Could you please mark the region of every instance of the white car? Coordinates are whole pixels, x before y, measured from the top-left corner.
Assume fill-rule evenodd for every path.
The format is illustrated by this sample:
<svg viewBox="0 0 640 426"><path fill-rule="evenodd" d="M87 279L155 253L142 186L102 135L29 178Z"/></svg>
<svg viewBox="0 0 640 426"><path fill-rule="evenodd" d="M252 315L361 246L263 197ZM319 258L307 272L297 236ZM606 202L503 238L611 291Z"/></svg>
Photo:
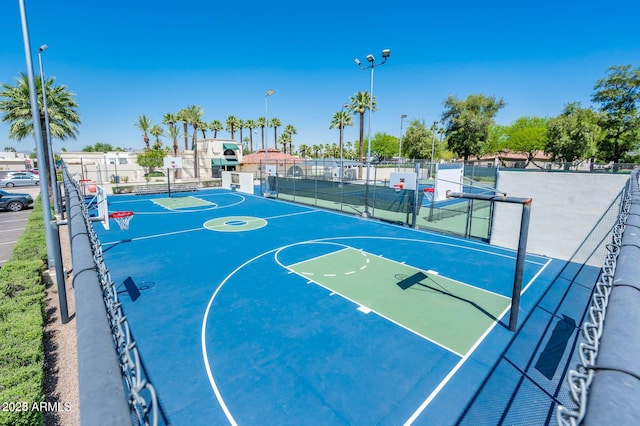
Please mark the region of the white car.
<svg viewBox="0 0 640 426"><path fill-rule="evenodd" d="M0 180L0 187L8 187L20 186L39 185L39 177L36 175L17 175L13 176L9 176Z"/></svg>
<svg viewBox="0 0 640 426"><path fill-rule="evenodd" d="M30 172L9 172L6 176L5 178L11 178L17 176L25 176L38 177L38 175L34 173Z"/></svg>

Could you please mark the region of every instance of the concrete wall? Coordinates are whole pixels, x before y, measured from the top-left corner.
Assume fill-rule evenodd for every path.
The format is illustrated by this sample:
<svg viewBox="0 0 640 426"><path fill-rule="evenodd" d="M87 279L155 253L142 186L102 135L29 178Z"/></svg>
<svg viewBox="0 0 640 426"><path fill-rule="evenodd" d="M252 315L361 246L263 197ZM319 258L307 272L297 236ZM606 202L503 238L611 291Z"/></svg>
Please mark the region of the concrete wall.
<svg viewBox="0 0 640 426"><path fill-rule="evenodd" d="M568 260L627 182L630 175L582 173L529 172L500 170L498 174L497 189L509 196L518 197L532 197L532 204L530 228L527 247L527 252ZM503 203L496 203L493 229L490 244L510 248L517 248L522 206Z"/></svg>

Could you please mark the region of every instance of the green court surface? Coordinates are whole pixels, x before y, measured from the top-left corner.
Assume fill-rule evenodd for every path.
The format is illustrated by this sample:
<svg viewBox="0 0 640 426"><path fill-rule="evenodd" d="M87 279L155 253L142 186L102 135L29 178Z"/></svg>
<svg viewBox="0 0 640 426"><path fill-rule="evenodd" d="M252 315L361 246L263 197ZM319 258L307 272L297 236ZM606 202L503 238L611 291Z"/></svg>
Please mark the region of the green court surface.
<svg viewBox="0 0 640 426"><path fill-rule="evenodd" d="M363 312L372 311L428 339L441 346L462 356L471 350L493 326L509 305L510 299L500 295L440 276L436 271L422 271L406 264L393 261L354 248L347 248L288 266L290 270L356 303Z"/></svg>
<svg viewBox="0 0 640 426"><path fill-rule="evenodd" d="M150 200L153 202L165 208L170 209L190 208L193 207L210 206L214 204L203 199L191 196L184 196L186 197L157 198Z"/></svg>
<svg viewBox="0 0 640 426"><path fill-rule="evenodd" d="M261 218L250 216L230 216L209 220L203 224L206 229L221 232L237 232L255 230L263 227L267 225L267 221Z"/></svg>

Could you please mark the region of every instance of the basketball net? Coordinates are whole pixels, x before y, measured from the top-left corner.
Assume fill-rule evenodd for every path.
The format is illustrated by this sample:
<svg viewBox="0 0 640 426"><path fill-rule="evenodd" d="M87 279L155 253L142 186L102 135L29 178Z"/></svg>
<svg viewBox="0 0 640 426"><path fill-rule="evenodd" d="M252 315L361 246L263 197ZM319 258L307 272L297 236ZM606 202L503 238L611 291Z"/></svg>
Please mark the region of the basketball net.
<svg viewBox="0 0 640 426"><path fill-rule="evenodd" d="M433 201L434 192L434 188L424 188L423 191L425 196L430 203L434 202Z"/></svg>
<svg viewBox="0 0 640 426"><path fill-rule="evenodd" d="M123 211L121 212L115 212L109 215L109 218L114 219L117 223L121 230L125 230L129 229L129 223L133 217L134 213L130 211Z"/></svg>

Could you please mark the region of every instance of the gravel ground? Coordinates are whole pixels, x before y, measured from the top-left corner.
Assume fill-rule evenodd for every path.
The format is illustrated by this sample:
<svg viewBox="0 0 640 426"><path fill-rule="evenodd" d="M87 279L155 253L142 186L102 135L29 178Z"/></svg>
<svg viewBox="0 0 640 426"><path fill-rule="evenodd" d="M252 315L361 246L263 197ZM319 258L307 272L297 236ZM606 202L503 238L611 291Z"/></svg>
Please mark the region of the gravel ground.
<svg viewBox="0 0 640 426"><path fill-rule="evenodd" d="M50 281L47 285L46 320L44 330L45 370L45 379L44 388L46 401L52 403L58 403L59 410L45 412L45 426L73 426L80 425L78 374L77 366L75 309L74 296L72 285L72 274L66 279L66 287L69 321L63 325L60 320L58 291L55 283ZM67 226L59 226L64 269L71 270L70 250Z"/></svg>

